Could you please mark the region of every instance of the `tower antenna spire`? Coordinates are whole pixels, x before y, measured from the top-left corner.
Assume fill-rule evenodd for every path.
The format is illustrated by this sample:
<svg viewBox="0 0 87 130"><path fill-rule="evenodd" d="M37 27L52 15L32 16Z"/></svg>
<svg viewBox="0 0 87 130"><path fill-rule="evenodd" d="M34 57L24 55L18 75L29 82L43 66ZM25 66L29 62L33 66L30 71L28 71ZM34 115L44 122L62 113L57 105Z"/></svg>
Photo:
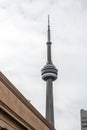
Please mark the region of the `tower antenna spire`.
<svg viewBox="0 0 87 130"><path fill-rule="evenodd" d="M48 13L48 41L49 43L51 39L50 38L50 18Z"/></svg>

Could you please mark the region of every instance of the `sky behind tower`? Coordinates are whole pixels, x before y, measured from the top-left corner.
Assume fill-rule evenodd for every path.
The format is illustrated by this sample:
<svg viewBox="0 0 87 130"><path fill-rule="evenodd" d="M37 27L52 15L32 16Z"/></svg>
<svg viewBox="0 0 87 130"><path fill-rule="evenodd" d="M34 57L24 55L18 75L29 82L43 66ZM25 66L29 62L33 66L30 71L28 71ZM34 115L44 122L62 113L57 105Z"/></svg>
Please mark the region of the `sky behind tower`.
<svg viewBox="0 0 87 130"><path fill-rule="evenodd" d="M36 0L38 1L32 0L0 0L0 69L7 77L16 87L37 109L37 110L41 112L44 117L45 115L45 95L46 87L45 83L41 78L41 70L46 63L46 52L47 30L47 17L50 13L51 34L52 48L52 58L53 62L58 69L58 80L54 82L54 101L55 121L55 125L56 129L61 130L80 130L80 109L87 109L87 102L86 104L87 96L87 38L87 0Z"/></svg>

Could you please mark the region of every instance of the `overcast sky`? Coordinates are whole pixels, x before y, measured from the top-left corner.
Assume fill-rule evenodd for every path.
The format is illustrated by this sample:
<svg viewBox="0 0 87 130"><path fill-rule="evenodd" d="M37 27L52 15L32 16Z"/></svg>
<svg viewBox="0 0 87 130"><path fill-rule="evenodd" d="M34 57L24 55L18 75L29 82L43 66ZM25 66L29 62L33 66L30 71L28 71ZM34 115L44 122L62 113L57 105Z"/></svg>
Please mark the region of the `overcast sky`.
<svg viewBox="0 0 87 130"><path fill-rule="evenodd" d="M58 69L58 80L55 81L54 86L54 94L55 126L57 130L81 130L80 123L80 109L87 109L87 0L0 0L0 71L4 73L4 74L28 100L32 101L31 102L42 115L45 116L45 102L46 86L45 82L41 78L41 70L46 63L46 52L47 30L47 15L50 14L51 31L52 51L52 58L53 62Z"/></svg>

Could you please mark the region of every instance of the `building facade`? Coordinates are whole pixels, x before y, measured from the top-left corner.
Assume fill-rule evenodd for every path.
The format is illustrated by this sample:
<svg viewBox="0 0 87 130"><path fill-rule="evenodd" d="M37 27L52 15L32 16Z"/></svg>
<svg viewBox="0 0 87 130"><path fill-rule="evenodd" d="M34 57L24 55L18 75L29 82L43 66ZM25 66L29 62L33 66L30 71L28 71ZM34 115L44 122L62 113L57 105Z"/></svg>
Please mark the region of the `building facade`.
<svg viewBox="0 0 87 130"><path fill-rule="evenodd" d="M81 130L87 130L87 110L85 110L81 109L80 113L81 119Z"/></svg>
<svg viewBox="0 0 87 130"><path fill-rule="evenodd" d="M50 124L49 123L35 108L27 99L23 96L11 82L0 72L0 130L55 130L53 126Z"/></svg>

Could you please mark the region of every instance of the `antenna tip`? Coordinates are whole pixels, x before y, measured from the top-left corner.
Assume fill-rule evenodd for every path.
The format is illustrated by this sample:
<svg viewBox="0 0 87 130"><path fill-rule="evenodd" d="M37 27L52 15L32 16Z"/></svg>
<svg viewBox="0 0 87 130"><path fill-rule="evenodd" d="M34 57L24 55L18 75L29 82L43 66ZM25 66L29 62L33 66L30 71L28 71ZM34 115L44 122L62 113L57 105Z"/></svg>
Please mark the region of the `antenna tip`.
<svg viewBox="0 0 87 130"><path fill-rule="evenodd" d="M50 26L50 22L49 15L48 13L48 26Z"/></svg>
<svg viewBox="0 0 87 130"><path fill-rule="evenodd" d="M48 17L48 40L50 43L50 23L49 14Z"/></svg>

